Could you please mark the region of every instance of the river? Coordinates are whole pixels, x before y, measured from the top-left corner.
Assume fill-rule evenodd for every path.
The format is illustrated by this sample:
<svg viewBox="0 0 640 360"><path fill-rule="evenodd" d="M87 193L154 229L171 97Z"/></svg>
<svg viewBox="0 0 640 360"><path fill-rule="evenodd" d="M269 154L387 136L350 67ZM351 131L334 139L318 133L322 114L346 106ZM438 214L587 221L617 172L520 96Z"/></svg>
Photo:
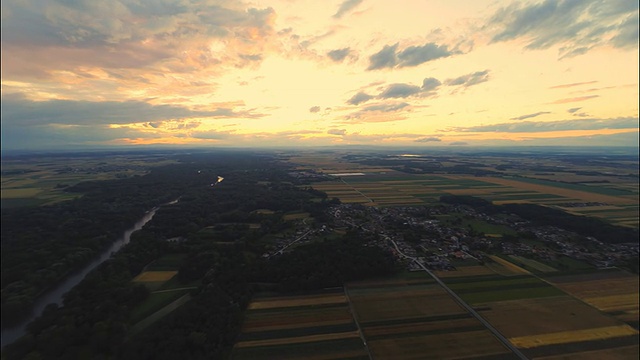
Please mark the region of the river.
<svg viewBox="0 0 640 360"><path fill-rule="evenodd" d="M12 327L2 329L1 336L1 347L11 343L26 334L26 329L27 325L36 318L41 315L47 305L54 303L61 307L63 301L63 297L66 293L83 280L85 276L99 265L108 259L130 241L131 234L140 229L153 218L157 211L161 207L156 207L147 213L135 223L133 227L125 231L122 236L90 263L83 268L75 272L65 279L54 288L45 293L36 299L32 313L27 319ZM179 199L177 199L161 206L178 203Z"/></svg>

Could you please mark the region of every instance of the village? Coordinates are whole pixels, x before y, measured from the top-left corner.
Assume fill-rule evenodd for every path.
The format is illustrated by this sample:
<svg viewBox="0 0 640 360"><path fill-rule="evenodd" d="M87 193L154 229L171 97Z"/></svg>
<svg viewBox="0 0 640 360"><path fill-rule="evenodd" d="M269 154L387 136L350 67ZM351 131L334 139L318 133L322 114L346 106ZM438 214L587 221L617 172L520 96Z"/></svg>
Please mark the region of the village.
<svg viewBox="0 0 640 360"><path fill-rule="evenodd" d="M572 232L554 226L538 226L513 215L507 218L487 215L468 206L446 204L435 207L392 207L380 208L355 204L341 204L332 206L329 210L331 222L320 226L304 219L299 221L290 236L279 238L272 251L262 256L269 257L291 250L294 244L302 244L334 232L358 231L371 244L388 250L407 266L408 270L420 270L419 265L406 259L402 254L416 259L431 270L456 270L456 265L483 264L489 254L511 255L553 265L562 270L570 270L571 266L561 259L571 259L567 262L602 269L613 267L638 255L638 244L605 244L592 237L583 238ZM441 220L458 214L468 219L505 227L518 235L502 234L484 234L471 227L452 225L451 220ZM395 249L394 241L402 255Z"/></svg>

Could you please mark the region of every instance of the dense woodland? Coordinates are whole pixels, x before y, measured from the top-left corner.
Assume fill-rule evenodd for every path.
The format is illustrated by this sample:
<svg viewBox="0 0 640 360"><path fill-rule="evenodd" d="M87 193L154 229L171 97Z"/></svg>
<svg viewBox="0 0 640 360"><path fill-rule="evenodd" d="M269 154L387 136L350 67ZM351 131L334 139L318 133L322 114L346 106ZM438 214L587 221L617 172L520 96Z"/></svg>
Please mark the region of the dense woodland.
<svg viewBox="0 0 640 360"><path fill-rule="evenodd" d="M319 215L315 221L322 221L323 209L330 204L325 195L293 184L284 166L266 157L243 154L222 156L191 155L182 159L182 163L155 169L148 175L133 179L84 183L71 190L85 193L81 199L57 207L41 208L36 211L53 220L42 224L28 223L37 228L30 232L32 249L16 241L22 232L16 224L8 233L7 247L27 260L29 251L40 246L54 248L57 241L63 246L82 246L79 234L73 243L62 235L41 238L35 235L68 231L58 226L72 212L99 224L100 230L110 227L101 223L99 204L108 199L130 211L131 218L116 228L110 217L104 217L105 223L113 225L109 240L119 236L118 232L131 224L144 210L178 197L179 203L162 207L144 229L133 234L130 243L91 273L65 297L63 307L49 306L43 315L28 326L28 334L3 350L3 357L10 359L45 359L112 358L133 359L218 358L228 353L239 331L242 313L257 287L280 291L293 292L340 285L344 281L394 272L396 268L390 255L377 248L367 247L354 235L300 247L290 253L269 260L259 257L265 250L264 236L284 230L291 225L283 220L283 213L291 211L304 211ZM129 338L131 310L150 295L146 288L130 281L148 264L166 254L184 254L184 259L178 273L180 281L199 281L200 285L191 294L191 300L144 331ZM29 275L40 271L35 264L13 279L36 287L38 283L28 283ZM58 253L51 250L43 260L43 267L54 267ZM242 226L216 226L216 224L240 224L247 222L262 224L257 230ZM274 214L259 214L256 209L271 209ZM225 180L211 187L219 174ZM169 242L172 237L181 237L185 241ZM3 259L6 254L3 229ZM134 199L140 199L142 206L135 205ZM19 265L12 263L10 269Z"/></svg>

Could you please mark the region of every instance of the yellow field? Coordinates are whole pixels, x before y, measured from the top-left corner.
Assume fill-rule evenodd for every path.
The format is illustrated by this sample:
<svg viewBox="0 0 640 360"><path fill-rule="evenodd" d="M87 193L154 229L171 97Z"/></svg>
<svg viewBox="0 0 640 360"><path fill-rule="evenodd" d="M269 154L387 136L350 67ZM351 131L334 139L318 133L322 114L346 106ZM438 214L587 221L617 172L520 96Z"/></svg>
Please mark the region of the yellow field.
<svg viewBox="0 0 640 360"><path fill-rule="evenodd" d="M323 304L333 304L346 303L347 300L344 294L332 294L330 295L321 295L306 297L283 297L253 302L248 306L248 310L277 308L288 307L305 306Z"/></svg>
<svg viewBox="0 0 640 360"><path fill-rule="evenodd" d="M540 193L557 195L563 197L580 199L584 201L599 202L614 204L637 204L637 200L614 196L600 194L583 191L567 189L557 187L521 182L516 180L492 177L482 177L483 181L490 182L496 184L527 190L539 192Z"/></svg>
<svg viewBox="0 0 640 360"><path fill-rule="evenodd" d="M133 279L134 282L155 282L168 281L177 274L177 271L145 271L140 274Z"/></svg>
<svg viewBox="0 0 640 360"><path fill-rule="evenodd" d="M637 293L631 293L627 294L621 295L616 295L596 297L587 298L581 299L601 310L606 312L617 311L629 311L638 310L639 306L639 301Z"/></svg>
<svg viewBox="0 0 640 360"><path fill-rule="evenodd" d="M509 338L509 341L519 348L530 348L547 345L551 345L575 342L596 340L607 339L611 338L638 334L638 331L627 325L621 325L617 326L613 326L571 331L567 331L537 335Z"/></svg>
<svg viewBox="0 0 640 360"><path fill-rule="evenodd" d="M564 283L566 282L555 283L555 286L581 299L590 298L595 298L619 295L633 294L637 296L639 289L639 279L637 275L630 275L628 276L595 280L588 280Z"/></svg>
<svg viewBox="0 0 640 360"><path fill-rule="evenodd" d="M302 336L298 337L282 338L263 340L243 341L236 343L235 347L238 348L249 347L292 344L310 342L314 342L328 340L344 339L349 338L359 337L359 331L352 331L350 332L334 333L315 335Z"/></svg>

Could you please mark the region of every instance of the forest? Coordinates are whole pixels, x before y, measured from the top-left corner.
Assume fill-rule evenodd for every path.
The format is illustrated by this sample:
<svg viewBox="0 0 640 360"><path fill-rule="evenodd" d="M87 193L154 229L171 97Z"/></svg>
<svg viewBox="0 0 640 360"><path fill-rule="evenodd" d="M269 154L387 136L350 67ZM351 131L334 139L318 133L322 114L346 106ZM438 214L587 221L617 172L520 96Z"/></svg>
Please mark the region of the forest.
<svg viewBox="0 0 640 360"><path fill-rule="evenodd" d="M178 203L161 207L147 226L132 235L130 243L91 273L64 298L64 307L50 305L41 316L29 325L27 335L3 349L3 359L44 359L111 358L132 359L219 358L229 352L239 330L243 311L255 291L268 287L271 291L294 292L341 285L345 281L395 272L396 267L390 255L377 248L367 247L354 235L312 243L271 259L261 258L267 244L261 239L269 234L281 232L292 225L282 219L285 212L302 211L320 215L330 203L325 195L298 185L287 173L288 167L269 157L246 154L200 154L184 156L179 164L154 169L147 175L129 179L83 183L70 189L84 194L79 200L50 207L39 208L30 216L19 211L3 213L3 219L15 221L9 229L3 228L3 286L6 266L11 281L30 291L9 293L17 286L8 287L6 304L20 304L20 296L35 296L46 287L46 282L36 281L44 269L59 269L60 260L77 248L86 248L88 259L116 237L145 210L179 197ZM131 311L149 296L148 288L131 281L147 265L166 254L180 254L184 256L177 275L179 281L186 283L196 281L200 284L190 292L191 300L140 333L131 336ZM4 261L9 251L28 262L30 252L46 248L39 260L22 265L18 260ZM222 227L224 231L202 232L220 223L248 223L261 224L256 229L243 226ZM84 261L76 260L50 276L54 281ZM99 237L104 240L87 245L81 240ZM225 181L211 185L216 176L223 176ZM119 217L111 216L119 208L123 214ZM257 209L270 209L272 213L258 213ZM70 227L74 223L84 224L80 229ZM181 237L183 241L166 241L174 237ZM3 312L5 308L5 292L3 288Z"/></svg>

